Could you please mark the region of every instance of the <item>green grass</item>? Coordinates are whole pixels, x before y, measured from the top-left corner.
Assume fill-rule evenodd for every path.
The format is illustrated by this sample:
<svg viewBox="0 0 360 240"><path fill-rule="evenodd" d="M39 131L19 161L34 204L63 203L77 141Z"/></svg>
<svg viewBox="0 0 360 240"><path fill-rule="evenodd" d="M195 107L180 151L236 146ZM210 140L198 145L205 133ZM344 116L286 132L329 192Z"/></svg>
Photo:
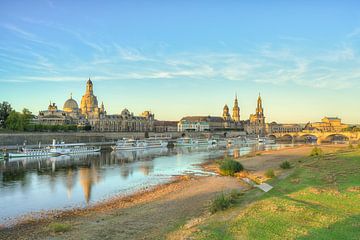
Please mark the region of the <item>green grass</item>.
<svg viewBox="0 0 360 240"><path fill-rule="evenodd" d="M67 223L59 223L53 222L55 223L50 223L48 226L49 230L56 233L65 232L69 231L71 229L71 225Z"/></svg>
<svg viewBox="0 0 360 240"><path fill-rule="evenodd" d="M204 223L198 227L198 231L193 234L194 239L325 239L359 239L360 233L360 150L350 152L327 154L322 158L307 157L293 166L292 173L285 179L271 179L270 182L275 188L267 193L260 193L258 189L254 189L246 193L241 198L233 207L223 212L215 214Z"/></svg>

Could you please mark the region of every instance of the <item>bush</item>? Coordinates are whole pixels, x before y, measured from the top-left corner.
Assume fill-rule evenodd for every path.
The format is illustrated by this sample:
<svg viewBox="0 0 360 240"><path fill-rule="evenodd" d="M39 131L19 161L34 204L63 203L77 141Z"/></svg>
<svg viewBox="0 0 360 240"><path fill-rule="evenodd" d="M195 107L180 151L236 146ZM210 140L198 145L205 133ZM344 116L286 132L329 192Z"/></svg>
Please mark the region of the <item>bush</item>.
<svg viewBox="0 0 360 240"><path fill-rule="evenodd" d="M219 211L222 211L227 209L230 208L243 193L234 190L227 194L222 193L215 198L212 202L211 206L210 207L210 212L213 214Z"/></svg>
<svg viewBox="0 0 360 240"><path fill-rule="evenodd" d="M280 164L280 168L285 169L290 169L291 168L291 164L287 161L285 161Z"/></svg>
<svg viewBox="0 0 360 240"><path fill-rule="evenodd" d="M275 174L273 169L269 169L265 172L265 175L267 178L271 178L275 177Z"/></svg>
<svg viewBox="0 0 360 240"><path fill-rule="evenodd" d="M220 163L220 171L222 175L227 176L234 176L234 174L243 170L244 169L242 165L238 162L234 160L226 159Z"/></svg>
<svg viewBox="0 0 360 240"><path fill-rule="evenodd" d="M348 149L354 149L354 146L350 143L348 147L350 148Z"/></svg>
<svg viewBox="0 0 360 240"><path fill-rule="evenodd" d="M54 232L57 233L62 232L66 232L70 230L71 229L71 225L67 223L50 223L49 225L49 229Z"/></svg>
<svg viewBox="0 0 360 240"><path fill-rule="evenodd" d="M321 148L315 147L314 147L311 152L310 155L311 156L322 156L323 154L323 152Z"/></svg>

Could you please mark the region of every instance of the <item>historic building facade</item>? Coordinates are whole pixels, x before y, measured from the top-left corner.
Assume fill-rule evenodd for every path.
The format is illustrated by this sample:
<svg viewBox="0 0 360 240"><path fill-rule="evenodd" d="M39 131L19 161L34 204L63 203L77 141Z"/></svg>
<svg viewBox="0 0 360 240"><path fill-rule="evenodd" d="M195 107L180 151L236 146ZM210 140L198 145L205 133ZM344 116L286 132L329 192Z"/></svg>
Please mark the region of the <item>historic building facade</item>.
<svg viewBox="0 0 360 240"><path fill-rule="evenodd" d="M204 116L189 116L182 118L178 123L178 130L179 132L190 131L199 132L210 131L223 130L225 121L222 117Z"/></svg>
<svg viewBox="0 0 360 240"><path fill-rule="evenodd" d="M336 117L324 117L321 121L321 122L308 123L305 127L305 130L311 131L330 132L340 132L349 127L347 124L344 124L342 123L340 118Z"/></svg>
<svg viewBox="0 0 360 240"><path fill-rule="evenodd" d="M260 93L257 102L257 106L255 114L251 114L249 119L245 124L245 130L247 133L248 134L259 135L264 136L266 133L266 127L264 111L262 104L262 99L260 95Z"/></svg>
<svg viewBox="0 0 360 240"><path fill-rule="evenodd" d="M222 117L212 116L188 116L181 119L178 123L178 131L182 132L185 131L195 131L199 132L206 131L233 130L243 130L243 125L240 119L240 109L238 105L238 101L237 96L235 96L234 105L231 117L230 113L229 108L227 104L223 107Z"/></svg>
<svg viewBox="0 0 360 240"><path fill-rule="evenodd" d="M40 111L38 116L37 123L47 125L52 125L75 124L79 126L91 126L92 131L98 131L103 132L107 131L111 132L116 131L138 131L142 132L154 130L154 121L155 123L154 115L150 111L146 111L141 114L141 116L136 116L127 109L122 110L120 114L107 115L103 102L99 108L97 97L94 94L92 81L89 79L86 84L86 90L81 100L80 109L76 100L71 97L64 103L63 110L58 110L55 103L49 105L48 110Z"/></svg>
<svg viewBox="0 0 360 240"><path fill-rule="evenodd" d="M297 124L282 124L274 122L266 124L266 130L267 134L282 133L292 133L301 132L303 129L301 125Z"/></svg>

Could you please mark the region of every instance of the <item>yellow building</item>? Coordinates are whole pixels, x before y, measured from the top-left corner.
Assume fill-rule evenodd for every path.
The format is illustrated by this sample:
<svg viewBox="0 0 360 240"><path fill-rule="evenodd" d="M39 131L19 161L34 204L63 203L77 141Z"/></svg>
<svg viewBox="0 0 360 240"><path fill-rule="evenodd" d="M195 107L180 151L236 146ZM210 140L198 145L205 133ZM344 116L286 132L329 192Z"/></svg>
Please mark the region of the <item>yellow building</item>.
<svg viewBox="0 0 360 240"><path fill-rule="evenodd" d="M308 123L305 128L307 130L317 131L326 132L340 132L349 127L347 124L344 124L342 123L340 118L336 117L324 117L321 121L321 122Z"/></svg>
<svg viewBox="0 0 360 240"><path fill-rule="evenodd" d="M92 81L89 79L86 84L86 89L85 93L82 97L80 107L80 109L76 101L71 95L69 99L64 102L63 110L58 110L54 103L49 105L48 110L40 111L38 116L37 123L47 125L55 125L74 124L82 126L90 125L93 131L107 132L128 131L144 132L147 131L154 131L154 115L149 111L144 111L140 116L136 116L127 109L122 110L120 114L108 115L105 110L104 103L99 107L97 98L94 94L93 85Z"/></svg>
<svg viewBox="0 0 360 240"><path fill-rule="evenodd" d="M265 135L266 133L266 125L265 121L264 110L262 104L262 99L260 95L260 93L257 102L257 106L255 114L251 114L249 120L245 125L245 129L247 133L247 134L258 135Z"/></svg>
<svg viewBox="0 0 360 240"><path fill-rule="evenodd" d="M232 120L236 123L239 123L240 121L240 109L238 105L238 101L237 96L236 94L235 98L233 110L232 116Z"/></svg>

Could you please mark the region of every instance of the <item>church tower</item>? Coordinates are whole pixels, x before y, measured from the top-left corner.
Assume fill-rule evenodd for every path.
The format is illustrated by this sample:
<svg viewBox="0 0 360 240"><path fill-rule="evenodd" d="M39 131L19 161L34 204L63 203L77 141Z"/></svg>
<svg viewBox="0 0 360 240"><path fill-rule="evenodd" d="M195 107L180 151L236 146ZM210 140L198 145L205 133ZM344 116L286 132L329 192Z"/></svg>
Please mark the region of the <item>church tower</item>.
<svg viewBox="0 0 360 240"><path fill-rule="evenodd" d="M233 109L232 118L234 122L240 122L240 109L238 105L237 93L235 96L234 106Z"/></svg>
<svg viewBox="0 0 360 240"><path fill-rule="evenodd" d="M98 114L99 111L97 98L93 93L93 84L91 80L90 81L90 77L86 84L86 91L81 100L81 113L85 115L91 113Z"/></svg>
<svg viewBox="0 0 360 240"><path fill-rule="evenodd" d="M259 96L257 102L256 115L259 117L264 117L263 107L262 106L262 100L259 92Z"/></svg>
<svg viewBox="0 0 360 240"><path fill-rule="evenodd" d="M223 109L223 118L226 122L227 121L231 120L231 117L229 113L229 109L226 103Z"/></svg>

